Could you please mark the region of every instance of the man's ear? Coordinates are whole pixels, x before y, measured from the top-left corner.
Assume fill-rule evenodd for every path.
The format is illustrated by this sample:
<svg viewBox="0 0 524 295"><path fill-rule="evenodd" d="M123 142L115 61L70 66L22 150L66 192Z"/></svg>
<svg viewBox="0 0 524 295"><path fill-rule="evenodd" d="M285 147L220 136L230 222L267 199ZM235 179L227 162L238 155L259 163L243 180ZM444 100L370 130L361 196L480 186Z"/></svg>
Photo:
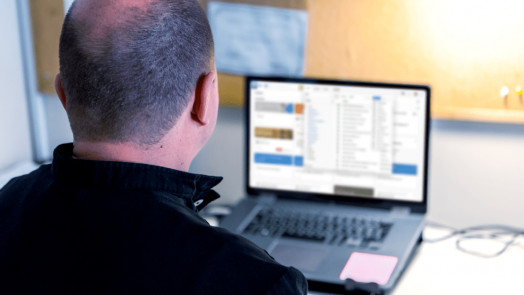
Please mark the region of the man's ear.
<svg viewBox="0 0 524 295"><path fill-rule="evenodd" d="M195 96L192 110L191 115L193 119L202 125L206 125L210 123L212 114L210 108L215 98L213 95L213 88L215 81L215 72L210 72L200 77L198 81L197 86L195 90Z"/></svg>
<svg viewBox="0 0 524 295"><path fill-rule="evenodd" d="M65 110L66 108L66 96L61 83L60 73L58 73L55 78L54 85L55 86L55 90Z"/></svg>

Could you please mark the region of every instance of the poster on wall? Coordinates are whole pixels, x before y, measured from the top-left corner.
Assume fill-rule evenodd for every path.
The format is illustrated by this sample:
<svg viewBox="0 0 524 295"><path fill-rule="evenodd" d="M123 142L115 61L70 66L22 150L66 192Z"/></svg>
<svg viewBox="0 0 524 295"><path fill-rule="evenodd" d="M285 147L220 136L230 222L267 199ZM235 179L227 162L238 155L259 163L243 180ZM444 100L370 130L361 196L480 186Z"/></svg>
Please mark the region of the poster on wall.
<svg viewBox="0 0 524 295"><path fill-rule="evenodd" d="M269 75L292 76L303 76L304 68L304 61L308 22L308 12L301 10L280 8L242 4L228 3L212 1L208 3L207 12L215 43L215 60L218 71L227 73L243 75Z"/></svg>

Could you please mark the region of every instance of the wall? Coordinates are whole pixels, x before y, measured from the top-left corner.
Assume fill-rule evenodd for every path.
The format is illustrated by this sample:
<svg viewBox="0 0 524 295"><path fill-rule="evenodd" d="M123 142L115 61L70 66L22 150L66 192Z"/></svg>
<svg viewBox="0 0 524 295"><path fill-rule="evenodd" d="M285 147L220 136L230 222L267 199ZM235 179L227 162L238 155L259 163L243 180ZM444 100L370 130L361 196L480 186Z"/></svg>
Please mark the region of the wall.
<svg viewBox="0 0 524 295"><path fill-rule="evenodd" d="M524 219L521 212L524 208L524 125L519 125L433 120L430 135L429 194L429 220L459 227L483 224L500 223L524 227ZM243 144L244 146L243 109L233 107L221 107L217 126L214 134L208 143L194 161L191 167L192 172L225 176L223 182L217 186L217 191L223 196L218 202L225 204L236 203L244 193L244 184L245 178Z"/></svg>
<svg viewBox="0 0 524 295"><path fill-rule="evenodd" d="M0 35L2 39L2 44L0 47L0 89L2 93L0 96L0 136L2 139L0 142L0 172L18 163L31 160L32 156L28 116L28 106L27 108L21 49L21 42L19 36L19 28L16 5L16 0L2 0L0 3Z"/></svg>
<svg viewBox="0 0 524 295"><path fill-rule="evenodd" d="M521 213L524 208L524 125L497 124L445 121L433 121L431 141L430 172L430 211L429 218L436 221L444 222L451 225L460 226L494 223L501 223L524 227L524 220Z"/></svg>

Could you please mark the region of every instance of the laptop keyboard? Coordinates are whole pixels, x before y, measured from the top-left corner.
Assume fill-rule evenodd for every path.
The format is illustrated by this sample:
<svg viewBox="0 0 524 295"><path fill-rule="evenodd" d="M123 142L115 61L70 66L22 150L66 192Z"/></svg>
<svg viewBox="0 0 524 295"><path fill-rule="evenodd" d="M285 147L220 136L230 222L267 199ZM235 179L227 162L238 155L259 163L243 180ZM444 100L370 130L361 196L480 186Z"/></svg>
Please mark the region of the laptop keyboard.
<svg viewBox="0 0 524 295"><path fill-rule="evenodd" d="M392 223L363 217L340 216L309 212L310 213L279 209L270 208L259 211L242 233L267 237L281 237L305 240L334 245L375 249L380 248L381 244L384 240L392 226Z"/></svg>

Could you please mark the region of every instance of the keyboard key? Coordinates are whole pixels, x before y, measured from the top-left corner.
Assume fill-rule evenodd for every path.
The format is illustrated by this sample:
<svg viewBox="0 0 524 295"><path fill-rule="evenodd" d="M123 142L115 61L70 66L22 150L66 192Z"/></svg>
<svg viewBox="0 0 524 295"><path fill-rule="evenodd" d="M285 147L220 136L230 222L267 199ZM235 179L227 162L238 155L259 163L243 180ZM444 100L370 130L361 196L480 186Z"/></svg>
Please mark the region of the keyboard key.
<svg viewBox="0 0 524 295"><path fill-rule="evenodd" d="M321 242L325 240L325 237L312 236L308 235L301 235L294 233L284 232L286 233L283 233L282 237L286 238L290 238L306 240Z"/></svg>

